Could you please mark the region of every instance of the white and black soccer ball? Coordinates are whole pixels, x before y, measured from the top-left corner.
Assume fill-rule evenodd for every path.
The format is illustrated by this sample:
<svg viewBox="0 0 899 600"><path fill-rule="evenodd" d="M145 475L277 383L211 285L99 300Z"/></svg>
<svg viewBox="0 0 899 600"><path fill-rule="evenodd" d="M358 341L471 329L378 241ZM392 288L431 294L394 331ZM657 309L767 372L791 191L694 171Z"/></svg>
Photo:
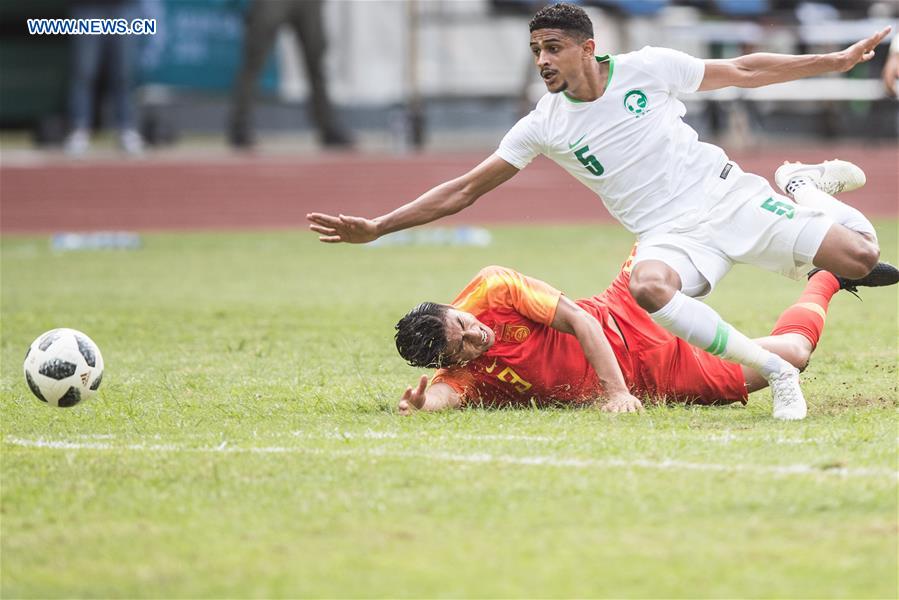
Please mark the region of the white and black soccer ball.
<svg viewBox="0 0 899 600"><path fill-rule="evenodd" d="M38 399L53 406L70 407L90 398L95 394L102 381L104 365L99 348L89 337L80 331L64 328L49 330L37 338L31 345L26 353L24 365L25 378L30 389Z"/></svg>

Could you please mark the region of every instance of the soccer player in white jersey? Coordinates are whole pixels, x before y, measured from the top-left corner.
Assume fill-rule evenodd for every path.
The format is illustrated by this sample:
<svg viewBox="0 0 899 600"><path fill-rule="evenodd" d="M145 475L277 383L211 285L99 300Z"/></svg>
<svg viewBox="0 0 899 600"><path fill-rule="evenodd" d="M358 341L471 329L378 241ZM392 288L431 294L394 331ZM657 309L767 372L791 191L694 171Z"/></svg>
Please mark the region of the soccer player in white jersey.
<svg viewBox="0 0 899 600"><path fill-rule="evenodd" d="M799 56L759 53L723 60L701 60L675 50L651 47L616 56L597 56L591 20L580 7L558 3L540 10L530 22L530 47L548 92L531 112L509 131L494 154L460 177L434 187L415 200L375 219L317 213L306 215L323 242L366 243L388 233L429 222L460 211L525 167L538 154L546 155L599 195L609 212L640 240L630 282L630 293L660 326L695 346L760 372L772 385L775 419L803 419L807 412L797 370L729 325L710 307L701 302L735 263L748 263L796 277L813 265L852 280L866 276L878 262L879 250L874 226L859 212L821 190L847 191L864 185L864 174L852 164L834 160L818 165L786 164L776 173L776 182L791 199L777 194L763 177L743 172L719 147L698 141L698 134L682 120L686 108L677 97L682 94L728 87L757 87L830 72L843 72L874 57L874 49L889 32L889 27L836 53ZM639 402L625 392L619 402Z"/></svg>

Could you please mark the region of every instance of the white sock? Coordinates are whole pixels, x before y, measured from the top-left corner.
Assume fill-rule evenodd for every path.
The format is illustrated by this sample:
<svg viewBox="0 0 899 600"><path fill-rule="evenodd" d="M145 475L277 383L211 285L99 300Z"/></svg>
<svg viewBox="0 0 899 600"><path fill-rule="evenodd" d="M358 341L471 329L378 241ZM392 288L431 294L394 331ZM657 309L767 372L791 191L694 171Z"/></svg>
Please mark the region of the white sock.
<svg viewBox="0 0 899 600"><path fill-rule="evenodd" d="M817 188L809 177L799 176L790 180L786 186L786 192L800 205L819 210L831 218L837 223L857 232L872 235L876 239L875 229L868 219L859 211Z"/></svg>
<svg viewBox="0 0 899 600"><path fill-rule="evenodd" d="M666 305L654 313L650 313L651 318L662 327L691 344L713 354L756 370L767 378L792 366L780 357L766 350L721 319L715 310L705 304L678 291Z"/></svg>

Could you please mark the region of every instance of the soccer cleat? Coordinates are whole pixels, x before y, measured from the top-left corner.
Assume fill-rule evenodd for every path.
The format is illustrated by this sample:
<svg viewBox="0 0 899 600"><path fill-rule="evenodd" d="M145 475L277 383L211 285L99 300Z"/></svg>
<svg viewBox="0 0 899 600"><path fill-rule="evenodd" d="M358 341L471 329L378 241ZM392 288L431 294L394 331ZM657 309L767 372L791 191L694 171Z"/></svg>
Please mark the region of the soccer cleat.
<svg viewBox="0 0 899 600"><path fill-rule="evenodd" d="M899 283L899 269L888 263L879 262L870 273L863 277L858 279L849 279L834 275L840 284L840 289L848 291L858 297L858 287L882 287L894 285ZM822 269L817 267L808 272L809 279Z"/></svg>
<svg viewBox="0 0 899 600"><path fill-rule="evenodd" d="M798 162L794 163L786 162L775 171L775 182L784 193L792 197L791 181L798 178L805 177L809 178L818 189L830 195L835 195L842 192L853 191L865 185L866 179L864 171L859 167L851 162L840 160L831 160L811 165Z"/></svg>
<svg viewBox="0 0 899 600"><path fill-rule="evenodd" d="M793 367L773 374L768 379L773 397L773 418L781 420L800 420L805 418L807 414L807 405L799 384L799 370Z"/></svg>

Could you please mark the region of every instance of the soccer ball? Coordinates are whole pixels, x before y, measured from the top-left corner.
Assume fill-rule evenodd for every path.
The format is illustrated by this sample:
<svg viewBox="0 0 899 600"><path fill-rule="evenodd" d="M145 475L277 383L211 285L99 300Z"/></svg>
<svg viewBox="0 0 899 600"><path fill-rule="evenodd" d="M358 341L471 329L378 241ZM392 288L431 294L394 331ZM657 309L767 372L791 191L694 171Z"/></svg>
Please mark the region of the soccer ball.
<svg viewBox="0 0 899 600"><path fill-rule="evenodd" d="M101 383L104 367L102 356L96 344L86 334L72 329L60 328L48 331L37 338L31 345L25 355L24 370L26 381L30 389L38 399L53 406L70 407L93 396Z"/></svg>

